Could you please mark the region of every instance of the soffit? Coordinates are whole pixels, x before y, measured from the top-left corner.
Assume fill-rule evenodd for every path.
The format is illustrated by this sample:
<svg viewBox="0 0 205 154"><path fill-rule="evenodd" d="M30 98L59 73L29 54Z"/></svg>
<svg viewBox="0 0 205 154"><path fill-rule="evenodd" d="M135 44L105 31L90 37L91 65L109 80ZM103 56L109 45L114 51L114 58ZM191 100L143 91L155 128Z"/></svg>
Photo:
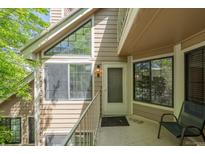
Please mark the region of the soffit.
<svg viewBox="0 0 205 154"><path fill-rule="evenodd" d="M147 9L141 9L138 16L133 24L121 50L120 55L135 55L136 52L146 51L178 43L188 37L204 29L205 27L205 9Z"/></svg>

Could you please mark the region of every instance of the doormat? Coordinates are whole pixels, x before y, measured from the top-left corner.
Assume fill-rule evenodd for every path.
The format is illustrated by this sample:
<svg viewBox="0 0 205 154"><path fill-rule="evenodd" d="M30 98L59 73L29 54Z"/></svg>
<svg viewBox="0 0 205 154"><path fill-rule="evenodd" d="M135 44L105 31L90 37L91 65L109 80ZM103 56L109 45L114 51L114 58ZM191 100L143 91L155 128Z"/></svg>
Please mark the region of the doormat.
<svg viewBox="0 0 205 154"><path fill-rule="evenodd" d="M117 117L103 117L101 123L101 127L105 127L120 126L129 126L129 124L125 116L119 116Z"/></svg>

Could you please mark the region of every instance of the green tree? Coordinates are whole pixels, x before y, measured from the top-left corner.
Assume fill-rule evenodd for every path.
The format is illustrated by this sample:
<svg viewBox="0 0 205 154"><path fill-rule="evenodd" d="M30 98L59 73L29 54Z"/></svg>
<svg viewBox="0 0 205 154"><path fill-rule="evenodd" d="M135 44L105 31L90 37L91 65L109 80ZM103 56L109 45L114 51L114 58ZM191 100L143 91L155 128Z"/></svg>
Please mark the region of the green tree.
<svg viewBox="0 0 205 154"><path fill-rule="evenodd" d="M30 100L31 98L30 92L29 85L24 83L24 79L31 73L35 66L37 62L32 62L28 60L21 54L20 49L26 42L42 32L42 30L50 25L40 17L48 14L48 9L23 9L19 8L17 9L13 8L11 9L0 9L0 101L5 99L12 94L17 94L17 96L25 100ZM0 124L0 144L9 143L12 139L12 131L8 128Z"/></svg>
<svg viewBox="0 0 205 154"><path fill-rule="evenodd" d="M24 79L28 74L32 72L34 65L35 67L35 62L32 62L24 58L19 50L26 42L42 32L42 30L49 26L47 22L42 19L42 16L48 14L48 9L40 9L36 8L34 9L28 8L24 9L20 8L17 9L13 8L8 9L0 9L0 100L7 98L11 94L16 93L20 97L24 99L29 100L31 97L29 93L29 87L27 84L23 84Z"/></svg>

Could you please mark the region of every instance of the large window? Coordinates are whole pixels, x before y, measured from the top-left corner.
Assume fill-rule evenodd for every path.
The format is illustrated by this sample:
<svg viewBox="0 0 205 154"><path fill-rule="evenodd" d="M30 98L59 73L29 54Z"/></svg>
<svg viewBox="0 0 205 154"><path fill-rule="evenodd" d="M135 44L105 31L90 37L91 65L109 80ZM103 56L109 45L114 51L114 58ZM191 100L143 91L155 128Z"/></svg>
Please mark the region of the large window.
<svg viewBox="0 0 205 154"><path fill-rule="evenodd" d="M167 57L165 58L157 59L140 62L135 63L134 66L134 100L148 103L160 105L164 106L173 107L173 58L171 57Z"/></svg>
<svg viewBox="0 0 205 154"><path fill-rule="evenodd" d="M45 96L46 100L65 100L63 101L70 100L91 100L92 98L92 85L91 64L60 64L54 63L56 64L46 64L45 69L45 92L46 90Z"/></svg>
<svg viewBox="0 0 205 154"><path fill-rule="evenodd" d="M192 51L187 53L185 58L186 62L185 67L186 67L185 80L185 94L186 100L198 103L205 103L205 47L201 47L203 48L196 49Z"/></svg>
<svg viewBox="0 0 205 154"><path fill-rule="evenodd" d="M7 118L3 117L5 118L0 118L0 126L4 126L8 128L8 131L9 129L12 133L12 141L8 144L17 144L21 143L21 119L20 117L16 118L11 118L5 117Z"/></svg>
<svg viewBox="0 0 205 154"><path fill-rule="evenodd" d="M67 36L66 38L59 42L47 51L44 54L44 55L49 56L58 55L58 56L62 55L66 56L64 55L90 55L91 53L91 29L92 25L91 21L89 21L83 25L75 31Z"/></svg>

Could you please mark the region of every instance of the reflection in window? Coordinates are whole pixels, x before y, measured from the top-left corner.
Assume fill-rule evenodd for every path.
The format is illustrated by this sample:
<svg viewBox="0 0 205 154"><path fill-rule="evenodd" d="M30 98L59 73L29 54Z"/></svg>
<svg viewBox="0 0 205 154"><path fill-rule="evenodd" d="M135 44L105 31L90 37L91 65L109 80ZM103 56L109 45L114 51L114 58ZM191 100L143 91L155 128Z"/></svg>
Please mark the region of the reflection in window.
<svg viewBox="0 0 205 154"><path fill-rule="evenodd" d="M90 100L92 96L92 82L91 69L91 65L89 64L83 64L85 65L77 64L70 64L70 98L76 100L82 99L86 100Z"/></svg>
<svg viewBox="0 0 205 154"><path fill-rule="evenodd" d="M152 70L151 75L152 75L151 84L151 97L152 103L159 104L163 104L168 106L172 106L172 58L164 58L166 59L155 60L151 61Z"/></svg>
<svg viewBox="0 0 205 154"><path fill-rule="evenodd" d="M169 57L165 58L135 63L134 66L134 98L135 100L149 103L172 107L173 105L173 69L172 62L173 64L173 59L172 57Z"/></svg>
<svg viewBox="0 0 205 154"><path fill-rule="evenodd" d="M0 126L5 126L7 128L12 132L12 139L10 143L8 144L16 144L21 143L21 118L1 118L0 121Z"/></svg>
<svg viewBox="0 0 205 154"><path fill-rule="evenodd" d="M70 34L64 39L44 53L44 55L48 56L59 55L90 55L91 53L91 28L92 24L91 21L89 21L83 25L78 29L72 33Z"/></svg>
<svg viewBox="0 0 205 154"><path fill-rule="evenodd" d="M135 99L141 101L150 101L150 63L148 62L143 62L139 63L136 63L135 66Z"/></svg>

